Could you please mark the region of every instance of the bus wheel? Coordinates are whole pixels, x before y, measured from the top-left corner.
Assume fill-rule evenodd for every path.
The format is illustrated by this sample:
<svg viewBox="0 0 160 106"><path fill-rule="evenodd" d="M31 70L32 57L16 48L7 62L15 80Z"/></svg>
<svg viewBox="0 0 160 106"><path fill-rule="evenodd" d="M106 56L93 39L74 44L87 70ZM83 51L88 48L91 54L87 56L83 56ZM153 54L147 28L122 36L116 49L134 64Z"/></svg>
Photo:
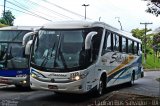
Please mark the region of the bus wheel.
<svg viewBox="0 0 160 106"><path fill-rule="evenodd" d="M135 76L135 72L133 70L131 77L131 79L129 83L129 86L132 86L134 84Z"/></svg>
<svg viewBox="0 0 160 106"><path fill-rule="evenodd" d="M22 88L22 85L17 85L16 83L15 87L18 88Z"/></svg>
<svg viewBox="0 0 160 106"><path fill-rule="evenodd" d="M15 87L18 89L29 90L31 90L31 87L29 86L24 86L16 84L15 83Z"/></svg>
<svg viewBox="0 0 160 106"><path fill-rule="evenodd" d="M99 82L99 87L96 92L97 96L99 96L103 95L105 88L105 82L103 78L101 77L100 81Z"/></svg>

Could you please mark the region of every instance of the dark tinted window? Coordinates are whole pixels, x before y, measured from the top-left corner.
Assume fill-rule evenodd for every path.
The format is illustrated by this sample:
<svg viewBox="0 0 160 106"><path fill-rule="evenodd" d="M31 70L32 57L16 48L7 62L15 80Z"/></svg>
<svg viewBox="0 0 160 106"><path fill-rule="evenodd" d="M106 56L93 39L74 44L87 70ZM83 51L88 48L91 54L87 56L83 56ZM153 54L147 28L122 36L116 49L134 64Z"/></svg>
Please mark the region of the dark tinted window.
<svg viewBox="0 0 160 106"><path fill-rule="evenodd" d="M22 42L23 36L27 33L30 31L21 30L17 30L13 31L15 30L10 30L2 31L1 29L0 34L0 41L9 41Z"/></svg>
<svg viewBox="0 0 160 106"><path fill-rule="evenodd" d="M128 40L128 53L133 53L133 49L132 46L133 48L132 41L130 40Z"/></svg>
<svg viewBox="0 0 160 106"><path fill-rule="evenodd" d="M134 42L134 54L138 54L137 42Z"/></svg>
<svg viewBox="0 0 160 106"><path fill-rule="evenodd" d="M113 50L115 51L119 51L119 36L115 34L113 34Z"/></svg>
<svg viewBox="0 0 160 106"><path fill-rule="evenodd" d="M126 52L126 44L127 46L126 38L122 37L122 52Z"/></svg>

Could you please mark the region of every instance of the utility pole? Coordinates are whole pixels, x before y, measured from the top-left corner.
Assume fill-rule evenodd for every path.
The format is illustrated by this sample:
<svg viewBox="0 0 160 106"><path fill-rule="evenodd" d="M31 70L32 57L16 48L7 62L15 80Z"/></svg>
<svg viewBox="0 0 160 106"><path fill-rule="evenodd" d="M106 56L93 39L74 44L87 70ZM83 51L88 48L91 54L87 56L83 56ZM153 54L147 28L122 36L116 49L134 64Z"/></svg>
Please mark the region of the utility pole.
<svg viewBox="0 0 160 106"><path fill-rule="evenodd" d="M101 19L101 17L99 17L99 22Z"/></svg>
<svg viewBox="0 0 160 106"><path fill-rule="evenodd" d="M122 25L120 21L120 17L115 17L115 20L117 18L121 28L121 30L123 30L122 27Z"/></svg>
<svg viewBox="0 0 160 106"><path fill-rule="evenodd" d="M85 4L81 5L85 7L85 21L86 19L86 7L90 5L88 3L87 5Z"/></svg>
<svg viewBox="0 0 160 106"><path fill-rule="evenodd" d="M6 0L4 0L4 12L3 10L4 14L3 12L3 17L5 17L5 10L6 4Z"/></svg>
<svg viewBox="0 0 160 106"><path fill-rule="evenodd" d="M146 23L139 23L145 25L145 32L144 45L144 65L146 62L146 56L147 58L146 51L146 37L147 29L147 25L152 24L154 23L150 23L144 22Z"/></svg>

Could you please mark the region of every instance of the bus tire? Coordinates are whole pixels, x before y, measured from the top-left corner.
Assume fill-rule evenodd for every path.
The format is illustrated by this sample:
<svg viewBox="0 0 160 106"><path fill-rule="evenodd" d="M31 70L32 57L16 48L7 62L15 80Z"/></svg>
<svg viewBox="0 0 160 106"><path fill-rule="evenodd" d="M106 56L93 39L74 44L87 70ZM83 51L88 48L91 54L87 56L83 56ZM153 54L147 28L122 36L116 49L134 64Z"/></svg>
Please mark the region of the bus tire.
<svg viewBox="0 0 160 106"><path fill-rule="evenodd" d="M134 84L135 76L135 71L132 72L132 73L130 82L128 83L130 87Z"/></svg>
<svg viewBox="0 0 160 106"><path fill-rule="evenodd" d="M29 90L31 90L31 87L29 86L24 86L16 84L15 83L15 87L18 89Z"/></svg>
<svg viewBox="0 0 160 106"><path fill-rule="evenodd" d="M15 87L19 89L23 88L22 87L22 85L15 84Z"/></svg>
<svg viewBox="0 0 160 106"><path fill-rule="evenodd" d="M99 85L98 89L96 91L96 95L99 96L103 95L106 88L105 84L106 86L105 82L106 84L106 79L105 81L106 77L105 78L104 76L100 78Z"/></svg>

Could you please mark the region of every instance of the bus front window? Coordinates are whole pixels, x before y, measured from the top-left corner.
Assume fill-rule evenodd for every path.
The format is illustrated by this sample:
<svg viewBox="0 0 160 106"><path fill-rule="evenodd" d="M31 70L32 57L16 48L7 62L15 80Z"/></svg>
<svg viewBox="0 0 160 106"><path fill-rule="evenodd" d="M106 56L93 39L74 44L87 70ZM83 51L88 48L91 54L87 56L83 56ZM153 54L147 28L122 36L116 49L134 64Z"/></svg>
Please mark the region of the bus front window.
<svg viewBox="0 0 160 106"><path fill-rule="evenodd" d="M23 69L28 68L28 59L25 57L24 52L24 48L22 46L22 40L24 35L30 31L24 30L1 30L0 33L0 68L11 69Z"/></svg>
<svg viewBox="0 0 160 106"><path fill-rule="evenodd" d="M80 53L82 50L84 41L83 38L82 31L44 31L44 30L39 32L39 35L34 46L34 55L32 56L32 60L39 66L50 68L60 68L60 69L76 67L80 66Z"/></svg>
<svg viewBox="0 0 160 106"><path fill-rule="evenodd" d="M0 68L4 68L5 66L5 61L7 48L7 44L3 43L1 43L0 46Z"/></svg>
<svg viewBox="0 0 160 106"><path fill-rule="evenodd" d="M34 45L31 56L31 65L37 66L37 67L50 70L51 71L53 71L53 69L57 69L56 71L60 70L67 71L72 71L76 69L79 69L86 68L89 61L86 60L90 60L88 55L86 55L85 46L85 39L88 33L92 31L94 29L86 29L68 30L46 30L42 29L44 30L40 30L36 39ZM94 31L96 29L95 27Z"/></svg>

